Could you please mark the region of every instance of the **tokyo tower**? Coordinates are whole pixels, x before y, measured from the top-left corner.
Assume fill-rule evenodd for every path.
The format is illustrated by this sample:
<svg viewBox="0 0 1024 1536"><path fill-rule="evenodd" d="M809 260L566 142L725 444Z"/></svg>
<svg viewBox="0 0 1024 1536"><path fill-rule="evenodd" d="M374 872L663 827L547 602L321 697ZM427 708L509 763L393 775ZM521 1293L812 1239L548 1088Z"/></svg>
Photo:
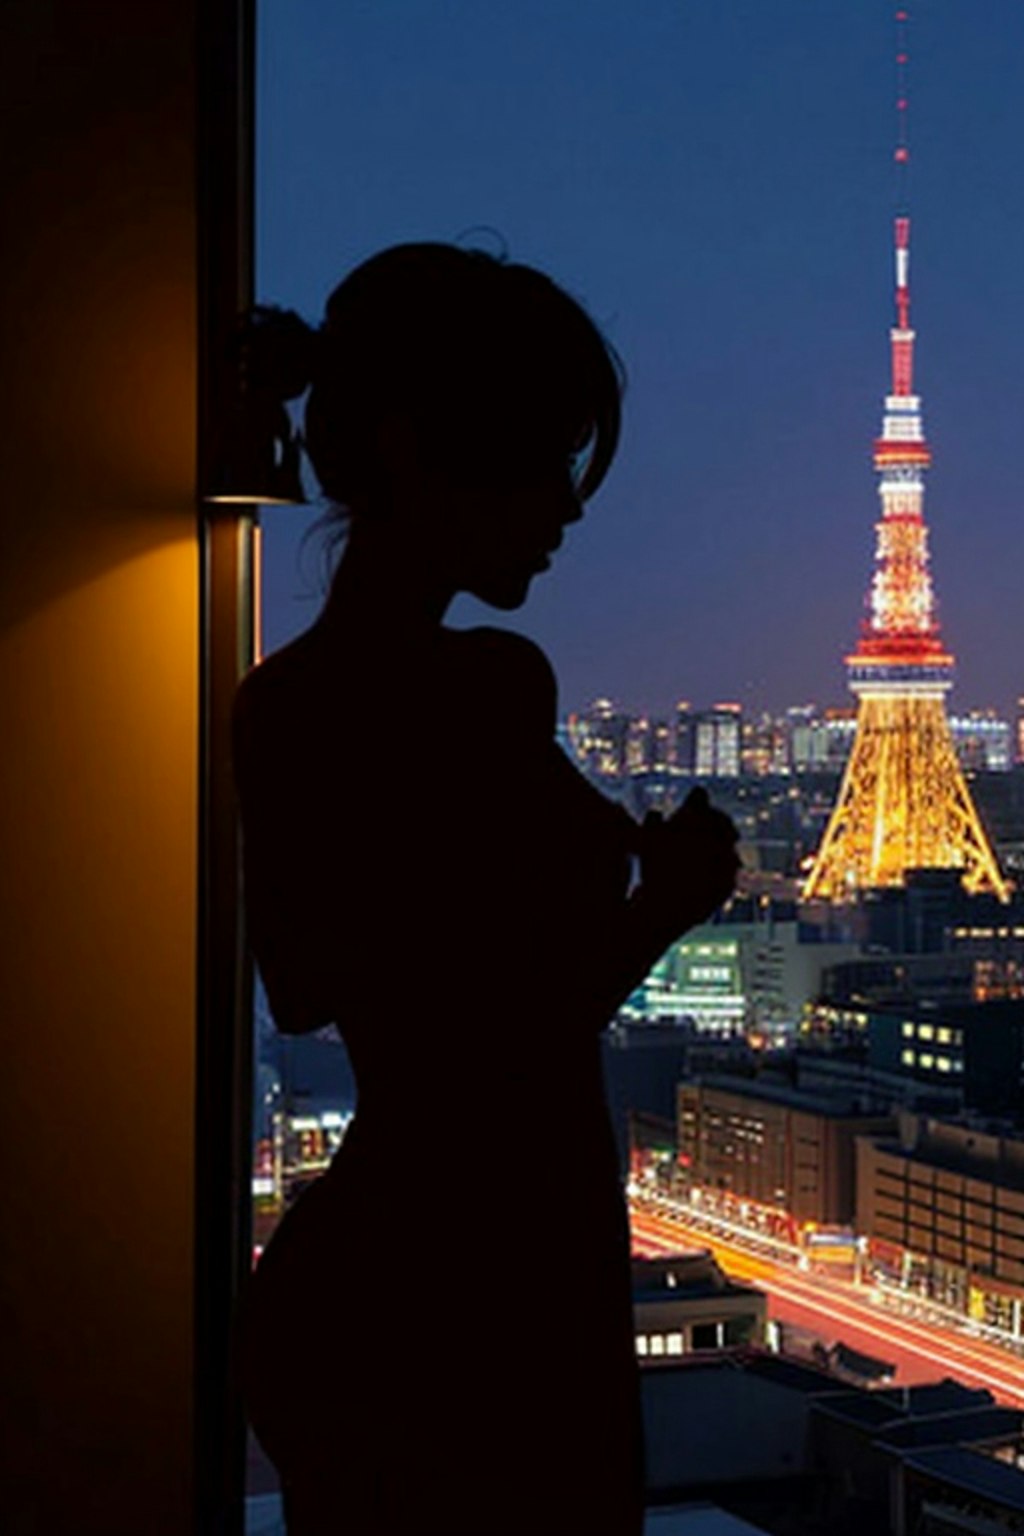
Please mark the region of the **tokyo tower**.
<svg viewBox="0 0 1024 1536"><path fill-rule="evenodd" d="M954 657L942 645L928 565L927 530L923 514L924 474L932 459L923 433L919 397L914 394L909 280L910 218L904 212L895 218L896 323L891 330L891 392L885 399L882 433L874 445L874 465L880 476L881 519L877 524L876 566L858 646L846 660L850 686L859 701L855 740L836 804L803 891L804 901L847 902L864 888L903 885L907 870L931 867L960 868L964 887L971 893L990 892L1005 900L1010 894L975 808L955 752L945 710L945 696L953 682ZM903 168L910 155L906 143L905 44L898 51L900 134L895 160Z"/></svg>

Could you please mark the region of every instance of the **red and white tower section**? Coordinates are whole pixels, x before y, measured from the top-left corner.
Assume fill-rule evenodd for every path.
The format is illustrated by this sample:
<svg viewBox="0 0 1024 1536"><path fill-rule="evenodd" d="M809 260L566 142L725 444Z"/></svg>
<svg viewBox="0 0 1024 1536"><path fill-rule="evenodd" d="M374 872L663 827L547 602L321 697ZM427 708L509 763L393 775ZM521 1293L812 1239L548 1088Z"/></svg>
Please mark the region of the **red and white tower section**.
<svg viewBox="0 0 1024 1536"><path fill-rule="evenodd" d="M915 333L910 327L909 256L910 219L901 215L895 222L896 294L897 323L890 332L892 367L891 393L886 397L882 433L874 445L874 464L880 475L881 520L877 525L876 569L868 599L869 617L865 619L857 651L847 659L852 690L861 697L892 692L942 694L951 686L954 660L942 647L928 563L927 530L924 520L924 475L932 459L923 432L920 399L913 390L913 352Z"/></svg>
<svg viewBox="0 0 1024 1536"><path fill-rule="evenodd" d="M960 869L966 890L1009 895L957 759L945 712L945 696L953 682L954 657L942 645L929 567L928 532L924 518L924 475L932 460L923 430L919 397L914 392L914 332L910 324L910 219L903 214L895 219L896 324L891 331L891 391L886 398L881 435L873 445L882 511L877 530L876 565L858 646L846 660L850 685L860 701L855 740L839 796L804 889L804 899L846 903L863 889L903 884L908 870L939 867ZM896 160L907 158L902 142Z"/></svg>

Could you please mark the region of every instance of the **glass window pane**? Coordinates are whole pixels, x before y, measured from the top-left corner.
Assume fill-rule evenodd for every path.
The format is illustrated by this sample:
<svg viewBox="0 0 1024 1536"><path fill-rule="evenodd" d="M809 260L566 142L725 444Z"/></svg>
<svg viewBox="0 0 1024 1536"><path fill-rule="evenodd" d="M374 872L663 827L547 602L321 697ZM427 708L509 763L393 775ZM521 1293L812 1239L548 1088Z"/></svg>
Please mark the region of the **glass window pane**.
<svg viewBox="0 0 1024 1536"><path fill-rule="evenodd" d="M846 1057L870 1057L880 1038L873 997L911 1013L912 970L897 952L913 925L904 913L871 953L837 921L808 938L794 908L853 751L858 719L841 667L854 638L875 521L875 486L861 454L876 425L862 401L887 386L880 357L890 320L889 190L879 177L877 111L891 57L876 16L843 6L818 26L808 54L806 5L747 6L741 29L727 6L543 0L405 0L397 8L296 0L260 9L258 296L319 320L325 296L354 264L393 242L461 239L543 267L582 299L626 361L628 381L624 438L611 476L520 613L500 614L460 597L450 617L456 627L499 623L536 639L559 674L559 742L592 782L636 817L670 813L699 781L737 823L747 864L744 902L675 942L634 992L605 1041L604 1063L620 1159L632 1182L638 1248L738 1243L744 1259L807 1267L810 1211L787 1208L809 1193L821 1155L813 1141L790 1146L778 1101L753 1114L693 1098L677 1113L679 1080L738 1068L747 1081L799 1086L791 1062L772 1074L813 1009L809 1042L835 1046L812 1091L840 1084ZM257 990L253 1197L256 1247L341 1146L356 1104L352 1067L334 1031L282 1038ZM262 512L263 649L278 649L315 621L336 554L319 505ZM1008 723L967 715L954 740L978 799L989 794L1006 853L1024 870L1024 834L1006 786ZM883 1038L886 1076L933 1070L943 1097L964 1087L964 1059L916 1051L963 1045L963 1030L898 1017ZM946 937L992 995L1021 996L1020 963L991 957L1024 933L984 912L958 914ZM939 593L976 576L975 550L946 518L933 551ZM403 970L400 941L393 975L382 977L381 1012L429 1008ZM412 783L429 744L406 733L400 698L387 748L406 759ZM683 1332L634 1336L640 1357L682 1352ZM916 1287L919 1257L887 1251L876 1263ZM718 1349L732 1334L707 1321L692 1330L694 1349ZM991 409L985 389L963 390L958 412ZM934 200L927 217L946 228L951 191ZM959 984L930 956L929 985ZM271 1486L266 1467L254 1453L253 1490ZM844 516L821 519L823 484ZM945 317L932 311L928 343L939 346ZM943 608L957 650L965 619ZM929 365L926 404L938 393L942 370ZM893 442L911 441L915 425L892 425ZM980 334L962 313L950 335ZM849 1076L847 1096L868 1090Z"/></svg>

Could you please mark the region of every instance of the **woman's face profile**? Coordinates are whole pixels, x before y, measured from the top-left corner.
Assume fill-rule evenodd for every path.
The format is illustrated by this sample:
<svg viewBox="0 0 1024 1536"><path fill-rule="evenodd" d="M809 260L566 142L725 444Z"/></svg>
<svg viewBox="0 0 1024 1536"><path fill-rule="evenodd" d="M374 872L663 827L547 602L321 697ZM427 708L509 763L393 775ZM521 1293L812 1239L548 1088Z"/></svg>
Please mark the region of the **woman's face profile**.
<svg viewBox="0 0 1024 1536"><path fill-rule="evenodd" d="M576 456L538 430L493 429L442 440L407 417L391 420L379 439L382 450L380 486L386 487L386 501L405 528L404 536L432 585L469 594L498 610L513 610L525 603L532 580L550 567L554 553L562 544L565 527L584 515L576 478Z"/></svg>
<svg viewBox="0 0 1024 1536"><path fill-rule="evenodd" d="M533 579L550 568L555 551L562 545L565 527L581 519L583 512L574 477L572 456L561 452L517 454L511 449L481 464L474 453L463 466L452 470L434 492L438 530L455 587L500 610L515 610L525 602Z"/></svg>

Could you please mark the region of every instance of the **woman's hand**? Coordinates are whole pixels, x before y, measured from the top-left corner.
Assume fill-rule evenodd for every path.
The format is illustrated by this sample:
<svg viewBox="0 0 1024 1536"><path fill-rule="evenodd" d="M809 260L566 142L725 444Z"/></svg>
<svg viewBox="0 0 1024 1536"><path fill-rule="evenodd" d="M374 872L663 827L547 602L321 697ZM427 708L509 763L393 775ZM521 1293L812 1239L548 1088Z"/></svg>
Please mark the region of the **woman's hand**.
<svg viewBox="0 0 1024 1536"><path fill-rule="evenodd" d="M659 812L649 812L641 828L639 849L641 881L637 896L655 929L665 934L667 943L706 919L732 895L741 864L737 852L738 831L729 817L712 806L704 789L697 787L666 821Z"/></svg>

